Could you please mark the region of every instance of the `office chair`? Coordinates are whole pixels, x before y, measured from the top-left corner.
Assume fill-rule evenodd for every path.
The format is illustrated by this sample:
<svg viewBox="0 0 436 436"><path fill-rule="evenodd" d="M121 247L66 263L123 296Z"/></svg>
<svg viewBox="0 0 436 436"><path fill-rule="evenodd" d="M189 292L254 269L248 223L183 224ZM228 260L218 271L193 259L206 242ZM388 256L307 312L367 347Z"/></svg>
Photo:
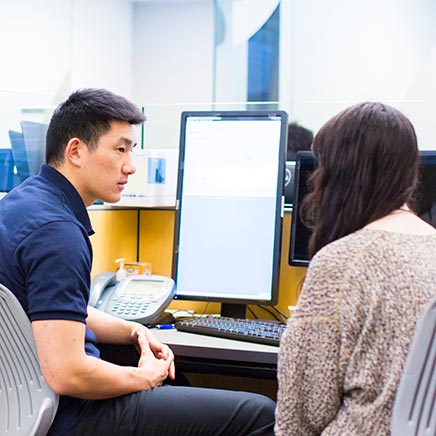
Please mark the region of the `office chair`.
<svg viewBox="0 0 436 436"><path fill-rule="evenodd" d="M0 434L11 436L42 436L46 435L54 418L58 404L58 396L51 390L42 377L30 322L17 299L7 288L0 284Z"/></svg>
<svg viewBox="0 0 436 436"><path fill-rule="evenodd" d="M422 316L418 322L408 355L395 400L391 424L391 436L436 436L436 297L434 297L426 308Z"/></svg>

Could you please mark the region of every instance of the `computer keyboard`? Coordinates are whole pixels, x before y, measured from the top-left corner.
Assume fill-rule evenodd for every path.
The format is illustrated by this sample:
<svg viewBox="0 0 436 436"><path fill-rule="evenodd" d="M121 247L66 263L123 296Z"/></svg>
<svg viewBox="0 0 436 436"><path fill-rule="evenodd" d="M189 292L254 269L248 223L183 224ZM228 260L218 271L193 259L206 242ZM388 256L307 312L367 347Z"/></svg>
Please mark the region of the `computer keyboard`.
<svg viewBox="0 0 436 436"><path fill-rule="evenodd" d="M206 316L208 317L196 318L176 322L175 326L177 330L187 332L238 340L270 345L278 346L286 324L273 321L263 321L247 319L236 319L225 317L218 317Z"/></svg>

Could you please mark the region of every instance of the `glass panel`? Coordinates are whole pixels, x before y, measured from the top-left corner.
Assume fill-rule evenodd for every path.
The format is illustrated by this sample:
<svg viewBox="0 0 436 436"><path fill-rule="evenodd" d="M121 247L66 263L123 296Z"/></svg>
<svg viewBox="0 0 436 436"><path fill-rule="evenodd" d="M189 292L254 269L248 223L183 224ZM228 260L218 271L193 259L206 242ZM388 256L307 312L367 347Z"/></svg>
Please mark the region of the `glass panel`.
<svg viewBox="0 0 436 436"><path fill-rule="evenodd" d="M215 0L215 33L214 100L218 102L263 102L262 108L269 107L265 102L277 102L279 97L280 0Z"/></svg>
<svg viewBox="0 0 436 436"><path fill-rule="evenodd" d="M183 103L163 105L156 104L143 106L143 110L146 117L142 135L142 148L149 149L179 149L180 126L181 114L184 111L232 110L246 110L263 108L274 109L279 109L279 102L268 102L263 105L246 101L241 102L229 103Z"/></svg>

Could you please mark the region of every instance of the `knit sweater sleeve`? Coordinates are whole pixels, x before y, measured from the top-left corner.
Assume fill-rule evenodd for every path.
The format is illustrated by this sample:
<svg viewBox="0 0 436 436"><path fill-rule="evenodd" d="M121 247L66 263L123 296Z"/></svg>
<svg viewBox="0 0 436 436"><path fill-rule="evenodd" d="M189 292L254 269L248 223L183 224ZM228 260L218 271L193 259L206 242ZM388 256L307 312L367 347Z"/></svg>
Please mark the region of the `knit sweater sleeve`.
<svg viewBox="0 0 436 436"><path fill-rule="evenodd" d="M344 278L338 274L338 260L336 254L327 248L320 252L312 261L306 277L296 310L292 314L282 339L279 353L278 372L279 388L277 402L275 431L277 436L306 436L319 435L335 417L341 404L343 380L344 375L341 363L341 339L339 306L341 297L340 287Z"/></svg>

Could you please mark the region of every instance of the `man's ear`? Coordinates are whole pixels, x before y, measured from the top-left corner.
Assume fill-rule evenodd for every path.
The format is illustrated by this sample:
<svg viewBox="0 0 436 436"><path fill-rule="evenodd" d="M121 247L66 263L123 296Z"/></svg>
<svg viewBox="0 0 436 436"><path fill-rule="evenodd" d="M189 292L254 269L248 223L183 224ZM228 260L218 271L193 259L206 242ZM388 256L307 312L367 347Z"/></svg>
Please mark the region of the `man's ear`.
<svg viewBox="0 0 436 436"><path fill-rule="evenodd" d="M69 140L65 149L65 160L76 166L81 166L81 163L83 155L83 148L86 147L86 144L78 138L74 137Z"/></svg>

